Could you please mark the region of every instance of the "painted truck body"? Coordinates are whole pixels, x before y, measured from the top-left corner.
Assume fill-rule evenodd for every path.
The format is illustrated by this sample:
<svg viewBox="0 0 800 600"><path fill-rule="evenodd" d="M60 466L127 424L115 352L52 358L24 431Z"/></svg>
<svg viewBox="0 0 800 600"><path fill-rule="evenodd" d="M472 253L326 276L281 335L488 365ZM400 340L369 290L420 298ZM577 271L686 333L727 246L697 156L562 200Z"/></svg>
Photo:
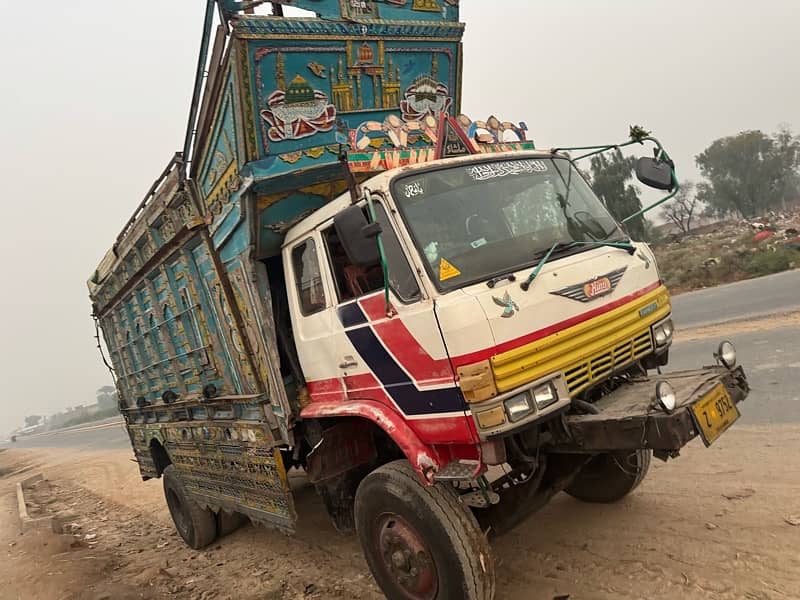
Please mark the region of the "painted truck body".
<svg viewBox="0 0 800 600"><path fill-rule="evenodd" d="M651 452L666 460L699 434L709 444L732 423L748 390L744 374L728 357L715 367L649 378L646 371L666 364L671 341L670 300L648 245L629 241L564 153L536 150L521 124L473 121L460 114L461 32L456 1L340 2L336 0L298 0L293 4L317 12L318 19L295 19L239 14L236 3L220 2L226 21L217 30L191 158L177 153L143 200L88 283L95 313L107 347L130 440L143 478L165 477L167 499L181 535L195 547L214 539L231 511L291 532L297 518L286 471L304 468L339 529L357 529L375 577L390 598L492 598L493 569L482 529L504 530L563 490L588 500L616 499L587 486L583 479L606 457L634 457L637 478L619 483L624 496L644 476ZM420 506L442 493L471 550L437 550L423 532L426 517L400 505L392 521L369 512L401 480ZM380 241L379 262L359 263L354 245L365 231ZM176 514L190 504L217 521L184 523ZM671 383L672 405L658 399L655 390L658 382ZM504 463L511 471L504 478L488 478L488 467ZM364 229L348 227L345 216L364 219ZM452 524L437 537L450 540ZM415 477L403 480L404 464Z"/></svg>

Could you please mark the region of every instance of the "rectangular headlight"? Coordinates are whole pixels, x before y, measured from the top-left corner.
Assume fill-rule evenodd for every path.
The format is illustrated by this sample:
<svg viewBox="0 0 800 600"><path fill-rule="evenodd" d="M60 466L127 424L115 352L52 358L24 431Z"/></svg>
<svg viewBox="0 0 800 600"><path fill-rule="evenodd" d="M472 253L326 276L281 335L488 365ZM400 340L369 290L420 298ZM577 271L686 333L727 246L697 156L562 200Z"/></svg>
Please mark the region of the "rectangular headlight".
<svg viewBox="0 0 800 600"><path fill-rule="evenodd" d="M510 398L504 401L504 406L510 422L516 422L526 417L534 412L534 407L529 392L525 391Z"/></svg>
<svg viewBox="0 0 800 600"><path fill-rule="evenodd" d="M657 347L662 347L666 345L671 341L674 331L674 327L671 319L668 319L653 326L653 337Z"/></svg>
<svg viewBox="0 0 800 600"><path fill-rule="evenodd" d="M558 400L558 394L552 382L549 382L534 389L532 393L538 408L541 409L545 408L557 402Z"/></svg>

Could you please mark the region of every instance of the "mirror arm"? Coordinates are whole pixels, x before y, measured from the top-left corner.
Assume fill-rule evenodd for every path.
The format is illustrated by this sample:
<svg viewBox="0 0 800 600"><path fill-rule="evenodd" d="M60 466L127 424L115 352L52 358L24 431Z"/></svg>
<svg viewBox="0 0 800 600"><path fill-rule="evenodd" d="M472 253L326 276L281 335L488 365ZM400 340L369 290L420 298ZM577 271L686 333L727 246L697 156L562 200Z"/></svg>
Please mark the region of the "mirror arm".
<svg viewBox="0 0 800 600"><path fill-rule="evenodd" d="M347 184L351 199L351 204L356 204L359 200L358 184L352 171L347 156L347 151L345 145L339 144L339 150L338 159L342 167L344 178Z"/></svg>
<svg viewBox="0 0 800 600"><path fill-rule="evenodd" d="M382 270L383 274L384 286L385 313L388 318L392 318L395 314L390 302L390 292L388 274L388 264L386 260L384 248L382 240L382 234L378 233L376 237ZM376 214L372 200L372 193L369 189L364 188L371 221L374 223L377 222L376 218Z"/></svg>
<svg viewBox="0 0 800 600"><path fill-rule="evenodd" d="M623 224L635 218L644 214L654 208L657 207L671 199L677 194L680 189L680 185L676 176L674 169L671 172L672 176L673 188L671 192L665 197L647 207L643 208L635 213L627 217L621 221Z"/></svg>
<svg viewBox="0 0 800 600"><path fill-rule="evenodd" d="M575 147L555 148L550 151L553 153L560 151L578 151L589 150L591 151L571 159L577 161L598 154L605 152L612 149L618 149L636 144L642 144L646 141L650 141L657 147L659 160L670 160L669 157L658 139L652 136L647 136L640 139L632 140L617 144L592 146Z"/></svg>

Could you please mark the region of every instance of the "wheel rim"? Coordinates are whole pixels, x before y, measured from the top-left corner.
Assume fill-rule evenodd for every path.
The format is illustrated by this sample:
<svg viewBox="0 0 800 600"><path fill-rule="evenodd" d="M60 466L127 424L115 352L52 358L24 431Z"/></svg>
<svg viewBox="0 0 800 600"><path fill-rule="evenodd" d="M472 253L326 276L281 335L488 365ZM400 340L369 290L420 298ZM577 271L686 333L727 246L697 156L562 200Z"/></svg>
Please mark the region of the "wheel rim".
<svg viewBox="0 0 800 600"><path fill-rule="evenodd" d="M179 532L184 539L188 539L190 532L190 526L189 519L180 498L172 489L168 489L166 496L167 496L167 503L174 522Z"/></svg>
<svg viewBox="0 0 800 600"><path fill-rule="evenodd" d="M407 600L431 600L436 597L438 590L438 574L431 554L419 533L401 516L391 513L380 515L373 533L373 542L379 562L379 567L394 585L397 591Z"/></svg>

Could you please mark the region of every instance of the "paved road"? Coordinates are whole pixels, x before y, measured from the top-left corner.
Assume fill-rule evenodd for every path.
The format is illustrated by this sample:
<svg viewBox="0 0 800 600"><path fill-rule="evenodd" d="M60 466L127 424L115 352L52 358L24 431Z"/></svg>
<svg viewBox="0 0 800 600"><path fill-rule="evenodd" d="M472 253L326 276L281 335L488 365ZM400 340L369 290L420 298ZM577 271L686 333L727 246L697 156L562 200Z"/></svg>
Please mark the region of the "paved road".
<svg viewBox="0 0 800 600"><path fill-rule="evenodd" d="M759 424L800 422L800 388L797 384L796 374L800 368L800 327L781 327L760 332L734 333L724 336L736 345L739 362L744 368L751 386L751 394L741 407L742 423ZM703 340L676 343L671 350L671 358L668 369L686 369L714 363L712 353L716 350L720 339L711 338Z"/></svg>
<svg viewBox="0 0 800 600"><path fill-rule="evenodd" d="M103 450L125 448L131 446L126 431L121 423L117 423L100 427L91 427L31 437L20 437L16 443L10 444L0 444L4 447L35 448L54 448L67 447L82 450L102 451Z"/></svg>
<svg viewBox="0 0 800 600"><path fill-rule="evenodd" d="M736 345L739 355L739 362L744 365L750 381L752 392L746 403L741 407L742 423L759 424L800 422L800 389L796 384L795 375L800 366L800 327L788 328L778 328L755 333L733 334L726 336ZM56 448L67 447L83 450L99 450L129 448L129 441L121 424L105 427L65 432L31 438L21 438L14 446L25 448L44 447ZM685 369L713 363L712 355L720 340L710 338L702 340L677 343L672 348L669 369Z"/></svg>
<svg viewBox="0 0 800 600"><path fill-rule="evenodd" d="M682 294L673 298L673 317L678 327L683 329L705 324L725 322L735 319L800 310L800 269L764 277Z"/></svg>

